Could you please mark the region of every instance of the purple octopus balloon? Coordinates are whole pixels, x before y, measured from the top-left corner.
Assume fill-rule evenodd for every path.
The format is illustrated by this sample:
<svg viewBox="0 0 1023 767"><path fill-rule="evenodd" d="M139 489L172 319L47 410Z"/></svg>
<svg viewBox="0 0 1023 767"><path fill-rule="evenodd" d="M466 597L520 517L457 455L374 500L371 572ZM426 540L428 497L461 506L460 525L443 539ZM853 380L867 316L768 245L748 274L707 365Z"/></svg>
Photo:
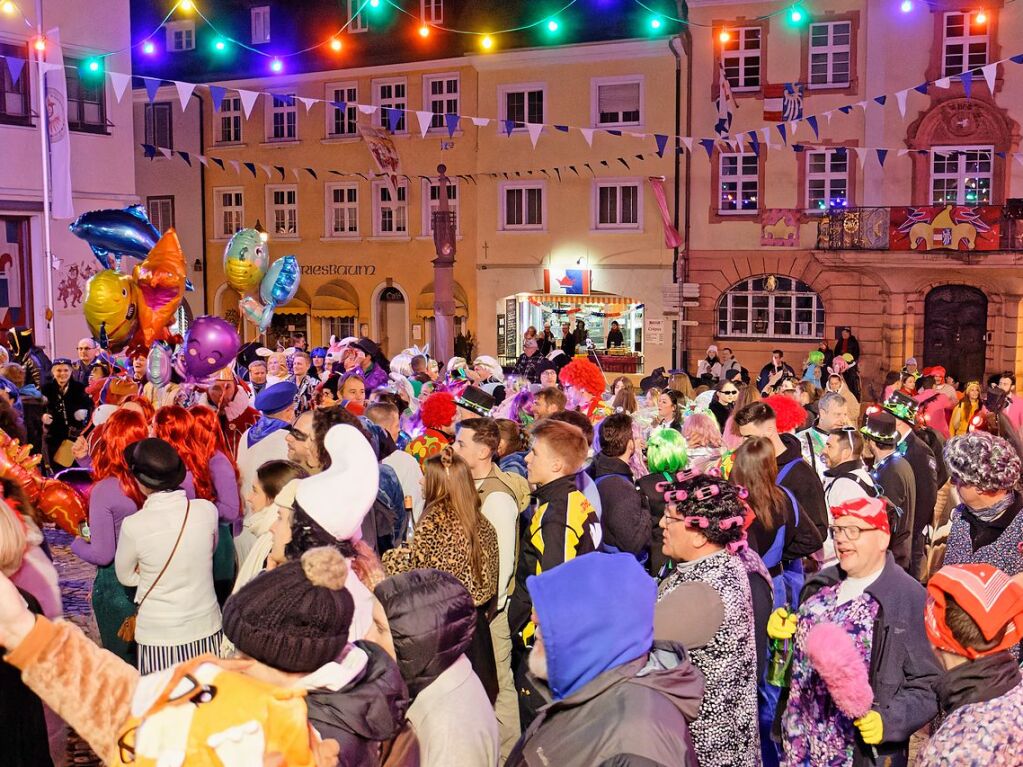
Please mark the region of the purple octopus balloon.
<svg viewBox="0 0 1023 767"><path fill-rule="evenodd" d="M181 360L181 368L187 380L191 382L201 381L230 364L239 352L241 343L235 327L224 319L212 316L201 316L193 321L184 338Z"/></svg>

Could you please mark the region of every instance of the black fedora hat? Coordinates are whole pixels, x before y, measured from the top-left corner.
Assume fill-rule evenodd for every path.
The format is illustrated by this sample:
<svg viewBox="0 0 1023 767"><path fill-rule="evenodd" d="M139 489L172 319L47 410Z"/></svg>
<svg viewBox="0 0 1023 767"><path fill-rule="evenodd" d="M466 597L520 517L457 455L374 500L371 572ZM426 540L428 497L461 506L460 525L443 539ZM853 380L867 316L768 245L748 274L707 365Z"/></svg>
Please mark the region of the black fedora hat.
<svg viewBox="0 0 1023 767"><path fill-rule="evenodd" d="M124 454L127 466L139 483L147 488L156 492L178 489L186 476L186 468L177 451L166 441L156 438L147 438L125 447Z"/></svg>

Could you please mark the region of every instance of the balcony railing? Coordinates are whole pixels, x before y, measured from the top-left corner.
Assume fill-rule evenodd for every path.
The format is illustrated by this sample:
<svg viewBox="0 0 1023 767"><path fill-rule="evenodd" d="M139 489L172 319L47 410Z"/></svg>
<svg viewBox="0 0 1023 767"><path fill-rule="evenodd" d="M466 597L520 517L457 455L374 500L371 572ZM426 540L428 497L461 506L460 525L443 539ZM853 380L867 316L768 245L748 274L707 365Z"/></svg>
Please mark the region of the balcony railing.
<svg viewBox="0 0 1023 767"><path fill-rule="evenodd" d="M872 207L835 209L824 213L818 221L817 249L822 250L1011 251L1023 250L1023 206L937 206L912 207Z"/></svg>

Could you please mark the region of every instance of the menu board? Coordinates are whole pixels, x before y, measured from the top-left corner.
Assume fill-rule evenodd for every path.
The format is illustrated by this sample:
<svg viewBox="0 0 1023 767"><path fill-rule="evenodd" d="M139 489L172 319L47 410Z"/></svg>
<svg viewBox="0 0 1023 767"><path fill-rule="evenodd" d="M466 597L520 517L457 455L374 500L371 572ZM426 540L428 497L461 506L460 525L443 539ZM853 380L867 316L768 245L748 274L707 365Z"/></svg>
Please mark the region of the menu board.
<svg viewBox="0 0 1023 767"><path fill-rule="evenodd" d="M514 297L506 299L505 318L505 353L507 357L518 357L518 334L519 336L517 317L517 301Z"/></svg>

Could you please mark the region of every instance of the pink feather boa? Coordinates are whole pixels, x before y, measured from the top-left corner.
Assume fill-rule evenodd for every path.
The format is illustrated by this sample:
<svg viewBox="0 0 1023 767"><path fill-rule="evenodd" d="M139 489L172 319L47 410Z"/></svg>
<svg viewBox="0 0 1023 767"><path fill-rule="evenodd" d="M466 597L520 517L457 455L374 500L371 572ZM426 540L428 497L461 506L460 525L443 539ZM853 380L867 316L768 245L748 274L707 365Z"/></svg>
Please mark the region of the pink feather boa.
<svg viewBox="0 0 1023 767"><path fill-rule="evenodd" d="M839 626L833 623L823 623L814 626L808 631L806 641L806 652L813 667L821 677L837 707L850 718L857 719L867 714L871 709L873 701L873 692L869 683L867 666L856 647L851 636Z"/></svg>

